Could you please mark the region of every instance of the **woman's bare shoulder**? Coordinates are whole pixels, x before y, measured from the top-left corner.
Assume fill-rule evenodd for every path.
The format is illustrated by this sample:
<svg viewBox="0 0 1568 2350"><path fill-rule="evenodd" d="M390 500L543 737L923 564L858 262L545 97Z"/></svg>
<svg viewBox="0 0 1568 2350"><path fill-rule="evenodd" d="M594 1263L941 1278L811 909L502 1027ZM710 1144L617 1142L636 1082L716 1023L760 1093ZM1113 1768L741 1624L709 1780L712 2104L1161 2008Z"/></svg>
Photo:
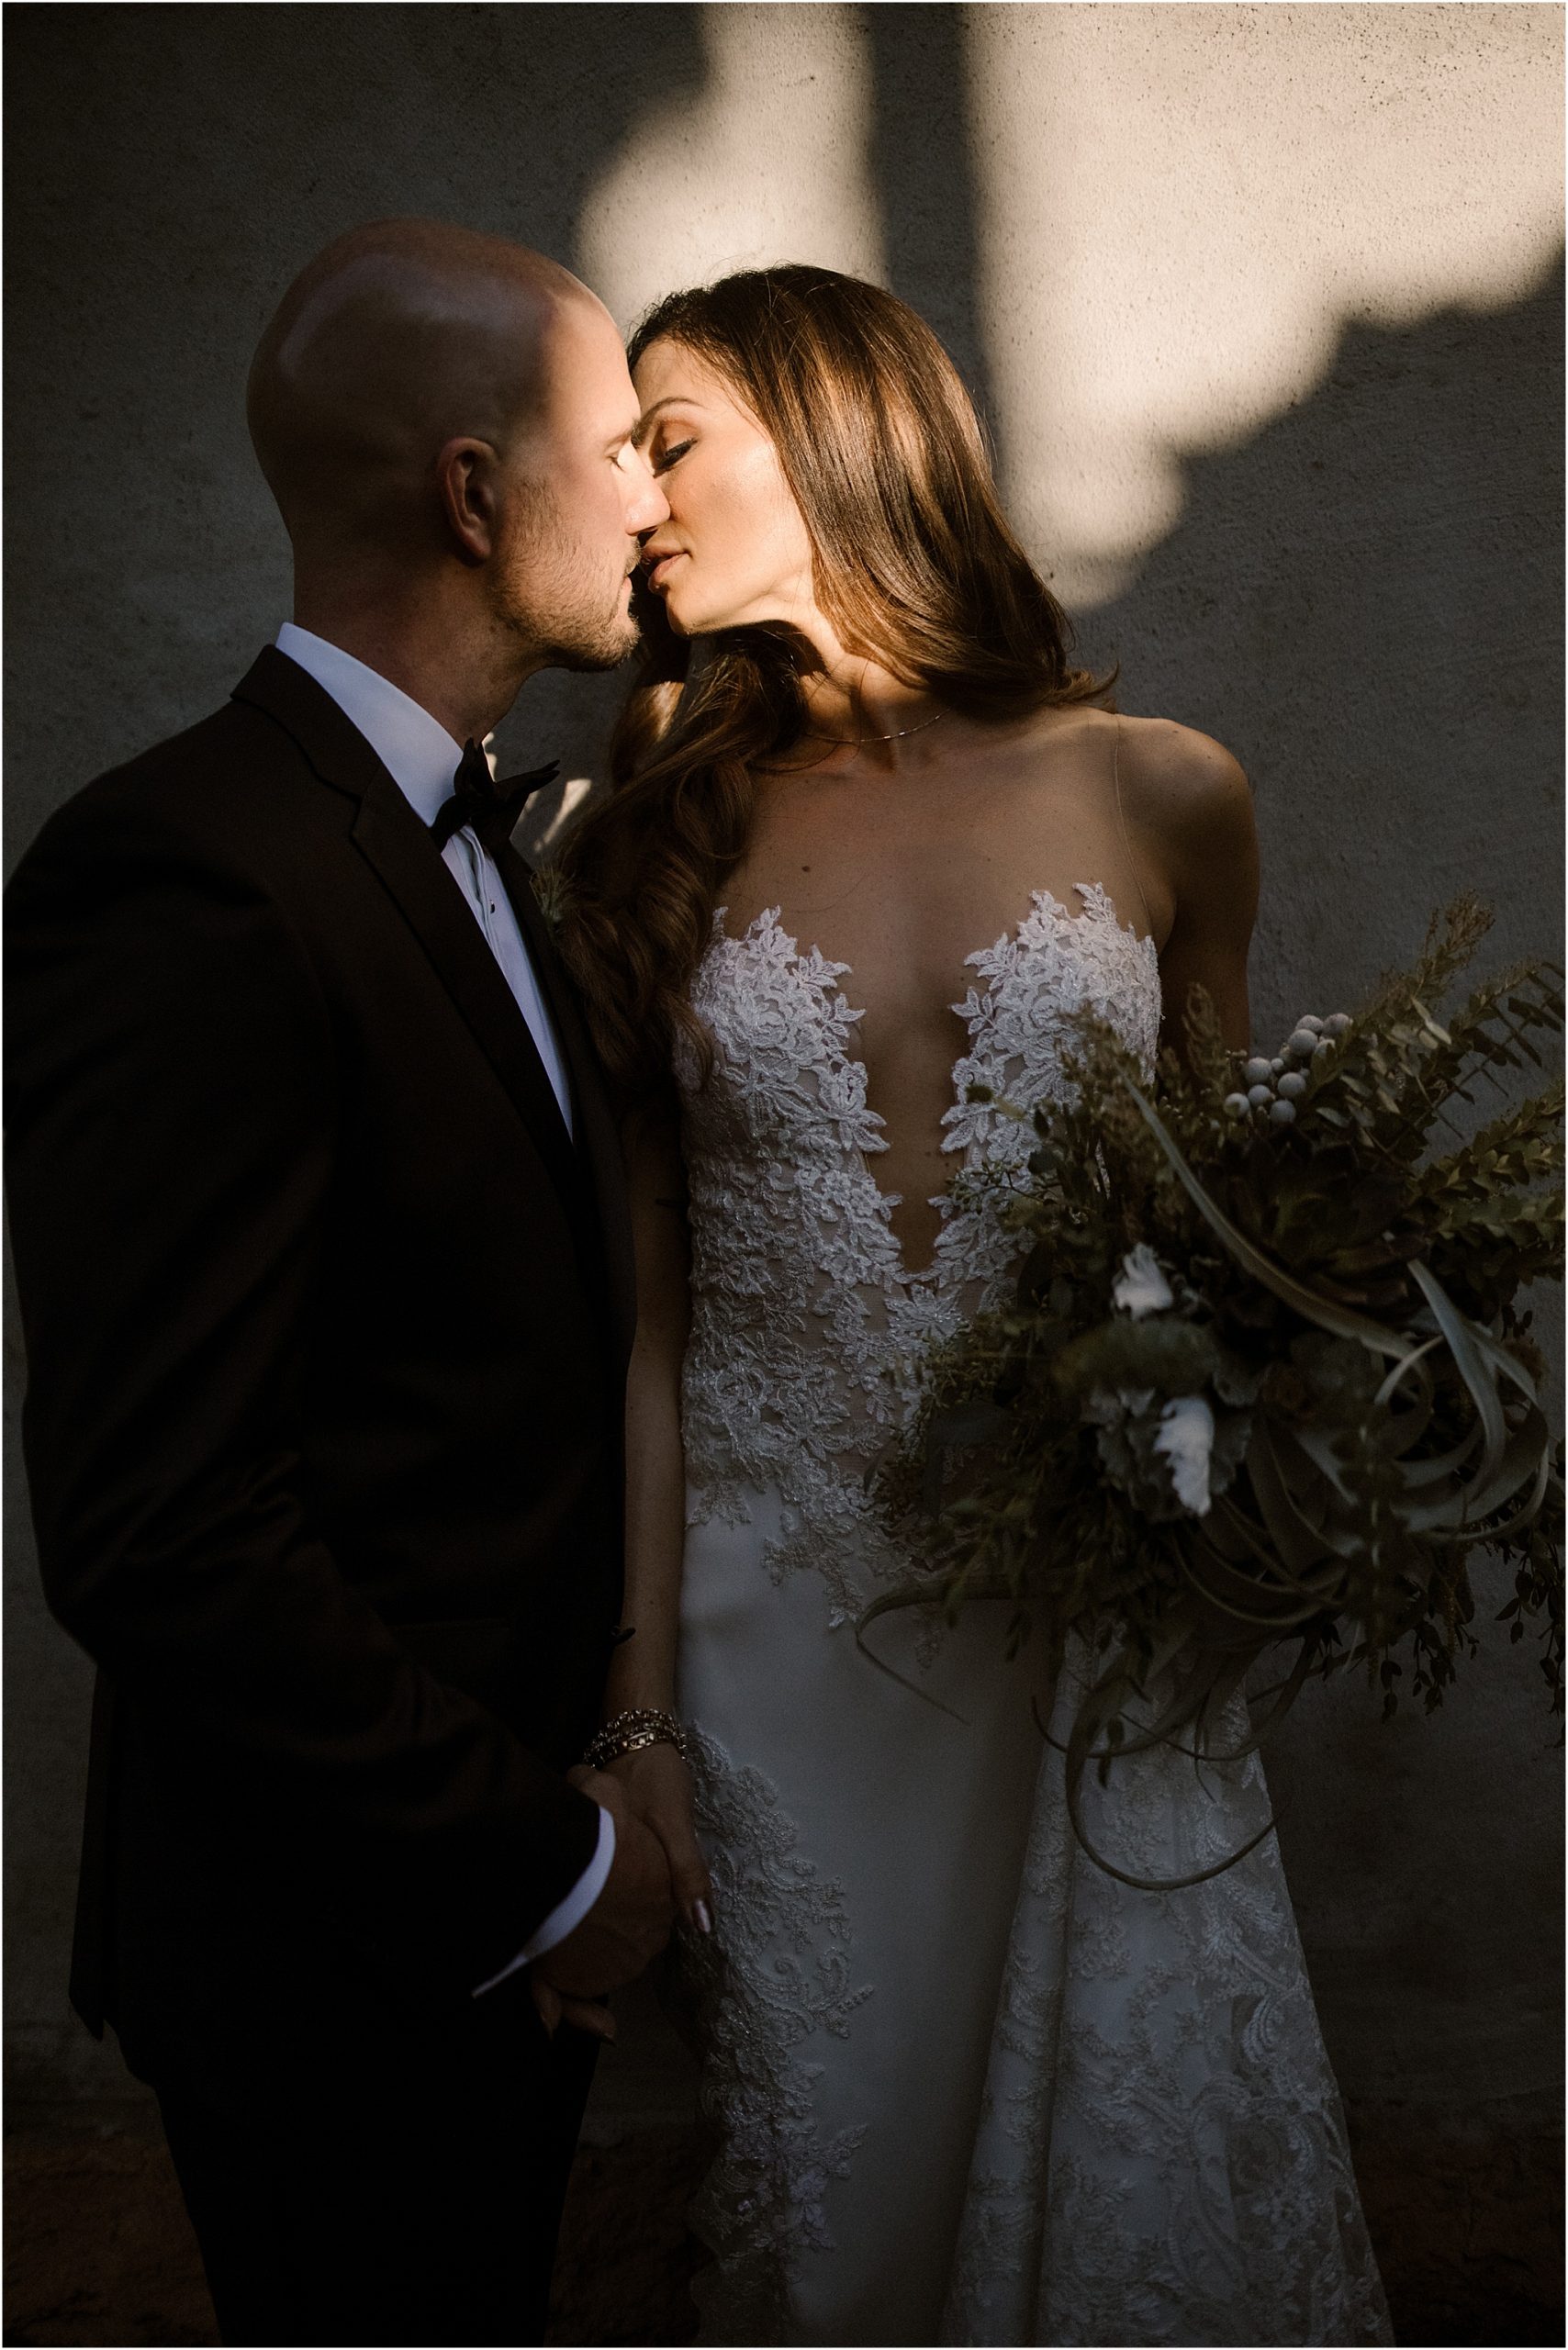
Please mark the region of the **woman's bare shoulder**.
<svg viewBox="0 0 1568 2350"><path fill-rule="evenodd" d="M1169 719L1126 716L1088 704L1064 707L1048 705L1018 723L1012 741L1032 753L1048 745L1094 747L1090 755L1104 759L1108 775L1114 750L1124 803L1151 822L1180 822L1183 811L1250 800L1247 778L1238 760L1221 743L1193 728Z"/></svg>
<svg viewBox="0 0 1568 2350"><path fill-rule="evenodd" d="M1126 717L1106 721L1117 727L1117 762L1124 808L1130 821L1173 842L1192 834L1204 836L1236 827L1250 832L1252 813L1250 787L1239 762L1223 744L1198 730L1169 719Z"/></svg>
<svg viewBox="0 0 1568 2350"><path fill-rule="evenodd" d="M1125 820L1153 861L1172 907L1171 939L1202 940L1204 953L1228 941L1243 963L1259 898L1259 852L1250 787L1239 762L1222 744L1197 730L1166 720L1128 718L1119 721L1118 765ZM1197 973L1215 991L1205 968Z"/></svg>

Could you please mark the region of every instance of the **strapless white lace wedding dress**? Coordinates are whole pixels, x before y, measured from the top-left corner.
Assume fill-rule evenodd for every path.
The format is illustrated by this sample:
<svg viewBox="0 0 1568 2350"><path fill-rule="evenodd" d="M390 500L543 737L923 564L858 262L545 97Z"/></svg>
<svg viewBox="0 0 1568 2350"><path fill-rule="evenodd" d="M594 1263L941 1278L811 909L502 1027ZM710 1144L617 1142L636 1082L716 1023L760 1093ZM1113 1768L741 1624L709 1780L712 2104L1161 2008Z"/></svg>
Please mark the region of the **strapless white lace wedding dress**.
<svg viewBox="0 0 1568 2350"><path fill-rule="evenodd" d="M868 1160L882 1148L839 966L787 936L773 911L734 937L720 912L692 993L718 1046L710 1082L679 1067L690 1200L694 1323L683 1382L689 1522L682 1600L680 1707L696 1729L701 1829L714 1866L716 1937L689 1952L704 2041L704 2104L722 2143L696 2215L715 2260L697 2281L706 2342L727 2344L1307 2344L1392 2340L1274 1838L1210 1882L1174 1893L1130 1890L1096 1867L1075 1842L1064 1811L1062 1765L1036 1727L1029 1662L1004 1662L1002 1619L980 1606L934 1642L912 1614L881 1618L868 1638L941 1707L879 1671L856 1645L857 1612L909 1571L867 1500L864 1474L911 1411L920 1353L1003 1286L1014 1268L991 1220L947 1208L931 1267L910 1275ZM1151 1059L1160 1008L1156 957L1096 885L1071 910L1042 891L1014 933L975 956L945 1145L963 1165L1020 1165L1030 1132L964 1094L972 1080L1023 1102L1059 1094L1065 1016L1090 1002ZM1085 1797L1098 1848L1135 1874L1181 1876L1236 1850L1267 1815L1259 1765L1205 1765L1160 1751L1121 1764Z"/></svg>

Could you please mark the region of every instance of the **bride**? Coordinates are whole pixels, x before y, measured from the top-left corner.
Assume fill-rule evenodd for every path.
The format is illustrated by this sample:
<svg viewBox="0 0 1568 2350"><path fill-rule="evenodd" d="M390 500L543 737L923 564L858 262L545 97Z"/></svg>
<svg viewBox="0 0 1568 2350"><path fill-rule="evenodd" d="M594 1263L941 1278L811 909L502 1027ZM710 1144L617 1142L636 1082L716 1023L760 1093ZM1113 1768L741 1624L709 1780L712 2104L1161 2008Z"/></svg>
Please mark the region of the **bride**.
<svg viewBox="0 0 1568 2350"><path fill-rule="evenodd" d="M1006 1242L950 1202L956 1168L1016 1167L1028 1143L970 1084L1027 1102L1061 1091L1065 1021L1092 1004L1148 1059L1201 982L1236 1046L1249 1042L1246 965L1257 878L1249 787L1227 751L1180 724L1111 715L1102 686L1071 665L1065 621L1002 517L971 405L935 337L893 297L826 270L780 266L666 299L633 342L643 441L671 510L644 545L650 651L616 745L617 789L566 852L566 942L606 1058L625 1087L642 1304L628 1408L628 1597L599 1751L671 1853L704 2036L704 2103L721 2142L697 2217L716 2257L699 2280L705 2339L728 2344L1344 2344L1391 2338L1273 1836L1232 1869L1180 1890L1133 1890L1088 1858L1065 1820L1060 1760L1036 1726L1038 1677L979 1606L953 1631L883 1618L873 1636L902 1678L877 1672L855 1637L859 1611L909 1572L867 1497L865 1477L913 1407L921 1351L1007 1285ZM1156 1751L1121 1762L1090 1795L1097 1848L1134 1875L1187 1878L1244 1844L1267 1813L1259 1768Z"/></svg>

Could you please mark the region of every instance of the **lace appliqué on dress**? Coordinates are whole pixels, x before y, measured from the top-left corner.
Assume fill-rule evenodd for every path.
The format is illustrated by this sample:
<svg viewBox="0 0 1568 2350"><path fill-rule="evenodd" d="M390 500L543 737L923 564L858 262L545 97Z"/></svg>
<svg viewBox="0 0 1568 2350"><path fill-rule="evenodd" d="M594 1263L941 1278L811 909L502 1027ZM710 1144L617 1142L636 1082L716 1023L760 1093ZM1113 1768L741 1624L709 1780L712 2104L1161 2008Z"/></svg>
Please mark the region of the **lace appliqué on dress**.
<svg viewBox="0 0 1568 2350"><path fill-rule="evenodd" d="M711 1856L717 1925L714 1938L689 1936L684 1943L684 1968L695 1994L704 2048L701 2102L721 2132L722 2152L703 2182L692 2221L715 2255L715 2268L700 2273L692 2289L700 2306L722 2312L725 2340L764 2344L781 2339L790 2278L803 2252L831 2246L824 2200L828 2180L845 2176L864 2128L845 2129L825 2141L816 2124L812 2086L823 2069L801 2052L815 2033L847 2039L852 2015L873 1993L852 1983L850 1933L840 1886L823 1879L798 1849L798 1834L760 1772L733 1765L712 1739L699 1730L693 1740L699 1830Z"/></svg>
<svg viewBox="0 0 1568 2350"><path fill-rule="evenodd" d="M1118 1885L1079 1850L1066 1816L1060 1754L1046 1754L942 2339L950 2344L1386 2344L1393 2339L1356 2188L1338 2096L1324 2052L1275 1838L1211 1882L1158 1895ZM1269 1811L1259 1760L1196 1765L1186 1754L1158 1749L1116 1760L1103 1788L1091 1772L1082 1796L1098 1848L1133 1873L1170 1878L1222 1860ZM1246 1737L1246 1707L1237 1700L1213 1742L1223 1752Z"/></svg>
<svg viewBox="0 0 1568 2350"><path fill-rule="evenodd" d="M690 1202L692 1326L682 1382L687 1472L704 1513L742 1523L750 1493L775 1487L783 1497L783 1532L766 1553L770 1572L813 1572L826 1583L831 1625L853 1619L877 1593L906 1578L908 1567L865 1497L864 1472L913 1410L924 1356L998 1291L1010 1269L1014 1245L982 1209L939 1199L943 1221L931 1267L907 1276L890 1215L898 1200L879 1188L866 1162L887 1147L852 1040L859 1014L837 987L850 968L799 947L770 908L734 939L720 908L691 998L715 1039L715 1068L703 1086L689 1046L677 1057ZM982 980L954 1010L969 1028L969 1051L957 1062L943 1144L969 1171L1018 1172L1030 1145L1024 1130L994 1107L961 1098L974 1081L1024 1102L1062 1096L1065 1024L1086 1004L1114 1024L1147 1064L1152 1061L1159 1014L1157 949L1119 923L1113 902L1098 885L1080 885L1081 915L1041 890L1015 931L967 958Z"/></svg>

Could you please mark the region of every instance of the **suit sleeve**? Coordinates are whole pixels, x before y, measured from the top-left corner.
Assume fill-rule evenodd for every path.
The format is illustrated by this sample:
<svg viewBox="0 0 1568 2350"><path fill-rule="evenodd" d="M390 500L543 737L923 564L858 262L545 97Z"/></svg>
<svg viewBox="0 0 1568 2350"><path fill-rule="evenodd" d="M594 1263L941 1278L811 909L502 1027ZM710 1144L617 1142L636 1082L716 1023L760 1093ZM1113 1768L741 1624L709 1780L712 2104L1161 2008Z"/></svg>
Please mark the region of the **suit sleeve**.
<svg viewBox="0 0 1568 2350"><path fill-rule="evenodd" d="M7 892L8 1184L13 1241L30 1368L23 1432L44 1583L53 1612L101 1666L198 1758L213 1755L382 1954L462 1995L514 1955L594 1859L599 1812L481 1707L420 1669L343 1574L312 1523L302 1475L297 1404L333 1168L338 1089L329 1013L304 946L261 885L214 853L76 807L50 825Z"/></svg>

